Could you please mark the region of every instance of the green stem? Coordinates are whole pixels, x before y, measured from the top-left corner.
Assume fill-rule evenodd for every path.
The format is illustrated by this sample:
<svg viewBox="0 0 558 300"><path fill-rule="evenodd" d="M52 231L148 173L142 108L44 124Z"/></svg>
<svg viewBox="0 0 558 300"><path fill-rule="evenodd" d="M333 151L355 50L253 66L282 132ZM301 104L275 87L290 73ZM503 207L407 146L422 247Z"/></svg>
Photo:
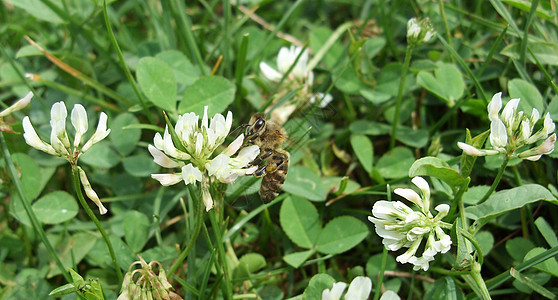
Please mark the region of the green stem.
<svg viewBox="0 0 558 300"><path fill-rule="evenodd" d="M510 159L508 155L506 154L504 158L504 160L492 185L489 190L477 204L477 205L482 203L486 201L492 194L495 190L499 183L502 177L506 167Z"/></svg>
<svg viewBox="0 0 558 300"><path fill-rule="evenodd" d="M397 98L396 102L395 113L393 121L392 130L390 140L390 149L394 149L396 138L396 134L398 122L400 109L403 95L406 77L409 67L412 54L413 46L408 45L406 50L401 77Z"/></svg>
<svg viewBox="0 0 558 300"><path fill-rule="evenodd" d="M189 253L195 244L203 223L204 215L204 207L202 199L199 196L192 200L194 200L196 207L194 213L196 219L195 224L194 230L186 247L180 254L174 262L169 269L166 276L170 279L171 277L182 263ZM198 195L193 192L189 195Z"/></svg>
<svg viewBox="0 0 558 300"><path fill-rule="evenodd" d="M140 101L144 111L147 118L151 124L155 124L155 123L149 112L147 104L145 99L141 93L140 93L136 83L132 76L130 71L126 64L121 50L116 39L108 18L107 7L106 0L103 0L103 12L105 23L110 40L114 47L118 56L120 64L134 92Z"/></svg>
<svg viewBox="0 0 558 300"><path fill-rule="evenodd" d="M483 262L483 254L480 245L473 235L466 230L459 228L459 233L463 235L463 237L464 237L472 243L476 250L477 251L478 261L479 266L482 266Z"/></svg>
<svg viewBox="0 0 558 300"><path fill-rule="evenodd" d="M66 270L46 236L46 234L33 211L30 204L27 200L25 195L15 167L13 162L3 134L0 130L0 142L4 158L8 172L19 196L19 198L24 208L26 213L30 220L32 226L45 246L49 254L54 258L55 262L61 273L69 283L74 282Z"/></svg>
<svg viewBox="0 0 558 300"><path fill-rule="evenodd" d="M209 212L209 216L215 237L216 245L218 253L219 258L221 262L221 266L223 270L223 274L226 292L225 290L225 299L232 299L232 293L231 278L228 269L226 258L226 253L224 249L222 236L221 223L217 219L215 207Z"/></svg>
<svg viewBox="0 0 558 300"><path fill-rule="evenodd" d="M119 283L123 283L123 278L121 269L117 261L115 254L114 249L111 242L108 237L104 229L95 215L87 203L83 195L81 187L81 183L80 179L79 170L76 166L72 166L72 173L74 184L75 191L77 195L79 201L89 217L94 223L101 234L109 251L116 273Z"/></svg>
<svg viewBox="0 0 558 300"><path fill-rule="evenodd" d="M452 44L451 35L447 19L445 12L444 6L444 2L443 0L439 0L439 7L441 15L444 25L445 32L446 38L449 44L449 45L453 46Z"/></svg>
<svg viewBox="0 0 558 300"><path fill-rule="evenodd" d="M378 288L376 288L373 299L375 300L379 299L382 285L384 277L384 274L387 264L388 251L387 248L383 247L382 257L379 275L378 282Z"/></svg>
<svg viewBox="0 0 558 300"><path fill-rule="evenodd" d="M472 270L470 274L477 286L477 287L478 288L474 289L477 294L481 299L486 300L490 300L491 298L490 294L483 278L482 279L481 271L481 267L479 263L473 263ZM468 276L463 276L466 277Z"/></svg>

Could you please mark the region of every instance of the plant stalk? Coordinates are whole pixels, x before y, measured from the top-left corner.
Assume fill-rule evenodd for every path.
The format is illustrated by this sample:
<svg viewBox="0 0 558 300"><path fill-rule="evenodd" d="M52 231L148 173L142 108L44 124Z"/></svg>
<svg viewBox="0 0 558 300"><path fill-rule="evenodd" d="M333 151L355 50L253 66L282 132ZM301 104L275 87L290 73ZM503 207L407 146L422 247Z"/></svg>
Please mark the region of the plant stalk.
<svg viewBox="0 0 558 300"><path fill-rule="evenodd" d="M495 190L499 183L502 177L508 163L510 159L508 155L506 154L504 158L504 160L492 185L489 190L477 204L477 205L485 202L492 194Z"/></svg>
<svg viewBox="0 0 558 300"><path fill-rule="evenodd" d="M394 149L396 138L397 124L398 126L399 115L404 89L406 77L409 67L412 54L413 48L412 46L408 45L406 50L400 82L396 103L395 112L393 120L392 130L390 140L390 149Z"/></svg>

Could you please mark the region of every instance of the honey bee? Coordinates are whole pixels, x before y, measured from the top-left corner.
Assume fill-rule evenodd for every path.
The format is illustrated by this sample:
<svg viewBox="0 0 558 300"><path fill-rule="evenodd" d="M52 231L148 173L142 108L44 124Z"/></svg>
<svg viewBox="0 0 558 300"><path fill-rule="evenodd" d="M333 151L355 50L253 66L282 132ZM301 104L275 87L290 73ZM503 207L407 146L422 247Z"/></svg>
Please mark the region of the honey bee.
<svg viewBox="0 0 558 300"><path fill-rule="evenodd" d="M281 190L287 174L290 156L289 153L281 148L283 143L287 138L286 131L278 124L270 120L266 120L263 114L257 113L252 116L249 124L245 131L247 143L256 145L260 147L260 154L250 165L258 167L252 175L260 177L263 176L259 193L263 201L267 203L276 198Z"/></svg>

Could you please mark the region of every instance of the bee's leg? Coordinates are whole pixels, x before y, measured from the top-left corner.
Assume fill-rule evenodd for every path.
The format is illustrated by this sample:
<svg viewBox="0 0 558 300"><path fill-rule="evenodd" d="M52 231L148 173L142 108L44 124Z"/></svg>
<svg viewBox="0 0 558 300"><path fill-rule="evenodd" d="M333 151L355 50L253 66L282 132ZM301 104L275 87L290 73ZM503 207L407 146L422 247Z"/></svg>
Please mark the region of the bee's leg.
<svg viewBox="0 0 558 300"><path fill-rule="evenodd" d="M284 164L286 163L288 164L289 159L289 155L287 152L283 151L273 151L275 152L271 158L272 159L269 159L270 163L268 163L266 167L266 171L269 173L274 172L278 169Z"/></svg>
<svg viewBox="0 0 558 300"><path fill-rule="evenodd" d="M267 174L266 165L260 167L255 171L254 171L253 175L259 177L263 176Z"/></svg>
<svg viewBox="0 0 558 300"><path fill-rule="evenodd" d="M251 166L258 165L259 165L276 151L272 150L273 149L264 149L264 153L262 154L250 163Z"/></svg>

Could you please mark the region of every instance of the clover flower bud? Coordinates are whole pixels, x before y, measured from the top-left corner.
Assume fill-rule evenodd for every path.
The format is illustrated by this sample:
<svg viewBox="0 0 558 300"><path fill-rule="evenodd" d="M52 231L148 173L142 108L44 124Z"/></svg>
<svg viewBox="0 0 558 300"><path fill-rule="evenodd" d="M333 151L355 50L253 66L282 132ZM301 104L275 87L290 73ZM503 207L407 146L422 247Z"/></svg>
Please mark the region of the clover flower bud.
<svg viewBox="0 0 558 300"><path fill-rule="evenodd" d="M4 117L14 112L22 109L27 106L30 102L32 97L33 97L33 93L29 92L28 94L21 99L20 99L13 104L7 108L0 112L0 118Z"/></svg>

